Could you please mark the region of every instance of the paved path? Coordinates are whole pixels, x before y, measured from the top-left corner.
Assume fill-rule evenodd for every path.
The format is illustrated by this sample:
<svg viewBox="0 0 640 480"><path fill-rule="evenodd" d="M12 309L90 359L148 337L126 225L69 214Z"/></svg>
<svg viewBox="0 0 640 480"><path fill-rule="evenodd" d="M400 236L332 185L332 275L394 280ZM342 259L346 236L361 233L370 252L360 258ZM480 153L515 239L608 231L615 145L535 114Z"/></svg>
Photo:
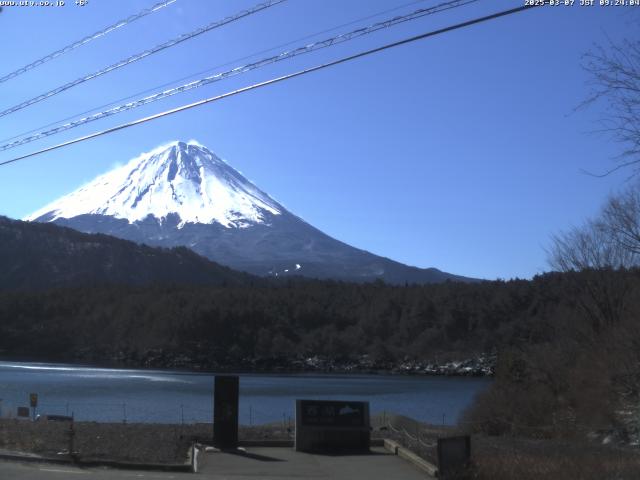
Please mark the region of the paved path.
<svg viewBox="0 0 640 480"><path fill-rule="evenodd" d="M253 447L246 449L246 453L200 453L199 458L199 473L195 475L190 473L117 470L100 468L82 469L66 465L59 465L7 462L0 461L0 479L23 480L106 480L131 479L152 480L185 479L238 480L273 480L277 479L296 480L310 479L317 480L390 480L424 480L427 476L411 464L381 448L373 448L370 455L331 456L315 455L295 452L289 448L279 448Z"/></svg>
<svg viewBox="0 0 640 480"><path fill-rule="evenodd" d="M11 461L0 461L0 479L5 480L94 480L132 480L136 479L145 480L152 480L189 479L193 480L198 479L196 475L188 473L133 471L102 469L82 469L67 465L32 463L19 463Z"/></svg>
<svg viewBox="0 0 640 480"><path fill-rule="evenodd" d="M274 448L256 447L247 449L246 454L208 453L200 456L200 470L206 478L217 479L259 479L270 480L275 479L354 480L363 479L378 480L424 480L427 476L405 460L391 454L382 447L372 448L371 454L338 456L316 455L296 452L289 448Z"/></svg>

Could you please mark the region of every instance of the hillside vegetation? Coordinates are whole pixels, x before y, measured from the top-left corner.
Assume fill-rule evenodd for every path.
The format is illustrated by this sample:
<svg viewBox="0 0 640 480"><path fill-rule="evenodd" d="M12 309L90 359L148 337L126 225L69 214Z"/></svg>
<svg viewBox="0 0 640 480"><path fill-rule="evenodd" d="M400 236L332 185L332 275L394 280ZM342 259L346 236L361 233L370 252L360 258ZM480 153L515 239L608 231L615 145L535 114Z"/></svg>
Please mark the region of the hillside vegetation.
<svg viewBox="0 0 640 480"><path fill-rule="evenodd" d="M17 221L0 216L0 290L23 290L53 288L57 287L117 284L140 285L163 284L218 285L233 285L246 284L257 279L222 266L208 260L183 247L169 249L153 248L101 234L87 234L55 225Z"/></svg>

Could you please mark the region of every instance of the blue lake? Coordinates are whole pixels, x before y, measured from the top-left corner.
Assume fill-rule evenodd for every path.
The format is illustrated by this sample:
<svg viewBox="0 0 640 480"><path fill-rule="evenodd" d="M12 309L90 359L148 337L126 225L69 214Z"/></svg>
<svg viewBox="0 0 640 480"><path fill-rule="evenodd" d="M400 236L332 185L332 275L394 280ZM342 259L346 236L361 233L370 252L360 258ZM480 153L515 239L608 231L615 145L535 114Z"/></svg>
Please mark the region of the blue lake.
<svg viewBox="0 0 640 480"><path fill-rule="evenodd" d="M15 416L17 406L29 406L29 393L38 393L37 414L73 414L77 420L177 423L212 422L213 374L174 371L94 368L73 365L9 362L0 362L0 414L4 417ZM491 379L483 378L378 375L343 375L311 374L291 375L241 374L240 379L240 424L259 424L287 420L294 415L294 399L333 399L369 401L372 414L387 411L406 415L424 421L451 424L455 423L464 409L472 403L474 396L490 384Z"/></svg>

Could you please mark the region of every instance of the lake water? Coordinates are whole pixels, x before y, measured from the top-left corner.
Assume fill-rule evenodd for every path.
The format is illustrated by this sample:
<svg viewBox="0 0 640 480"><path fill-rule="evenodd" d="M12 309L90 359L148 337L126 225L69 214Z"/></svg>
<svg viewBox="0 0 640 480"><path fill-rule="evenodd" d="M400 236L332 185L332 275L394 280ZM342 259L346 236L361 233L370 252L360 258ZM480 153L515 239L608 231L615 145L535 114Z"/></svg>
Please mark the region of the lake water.
<svg viewBox="0 0 640 480"><path fill-rule="evenodd" d="M0 416L15 416L17 406L29 406L29 393L38 393L38 414L73 414L77 420L178 423L212 422L213 374L172 371L98 368L59 364L0 362ZM405 376L382 375L337 375L315 374L288 375L240 374L240 424L259 424L287 420L294 415L294 402L296 398L311 399L333 399L369 401L372 414L387 411L406 415L426 422L454 424L462 411L472 403L474 396L488 386L491 380L486 378Z"/></svg>

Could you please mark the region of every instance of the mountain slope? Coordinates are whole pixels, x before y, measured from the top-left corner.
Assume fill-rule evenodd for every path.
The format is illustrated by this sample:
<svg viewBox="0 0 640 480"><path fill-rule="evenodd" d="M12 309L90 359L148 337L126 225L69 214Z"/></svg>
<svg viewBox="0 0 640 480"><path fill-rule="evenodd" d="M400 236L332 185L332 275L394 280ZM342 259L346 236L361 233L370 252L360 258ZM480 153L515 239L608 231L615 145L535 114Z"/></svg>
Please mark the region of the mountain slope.
<svg viewBox="0 0 640 480"><path fill-rule="evenodd" d="M0 217L0 290L18 290L42 288L114 284L140 285L161 284L221 285L246 285L254 278L208 261L186 248L177 248L170 250L154 248L103 235L91 235L58 226L23 222Z"/></svg>
<svg viewBox="0 0 640 480"><path fill-rule="evenodd" d="M125 165L99 177L79 189L32 214L24 220L46 219L52 221L62 218L71 218L83 214L94 214L126 219L132 222L140 221L150 216L163 219L170 215L178 215L180 219L179 228L187 223L219 224L225 227L243 227L262 222L264 214L279 214L285 209L210 151L196 143L172 142L133 159Z"/></svg>
<svg viewBox="0 0 640 480"><path fill-rule="evenodd" d="M103 233L141 243L166 247L185 246L214 261L252 274L277 276L300 275L317 278L330 278L353 281L372 281L378 279L393 283L427 283L448 280L471 280L434 269L422 269L405 265L350 246L323 233L290 212L206 148L196 142L172 142L133 159L125 165L99 177L83 187L43 208L26 218L31 221L52 222L90 233Z"/></svg>

